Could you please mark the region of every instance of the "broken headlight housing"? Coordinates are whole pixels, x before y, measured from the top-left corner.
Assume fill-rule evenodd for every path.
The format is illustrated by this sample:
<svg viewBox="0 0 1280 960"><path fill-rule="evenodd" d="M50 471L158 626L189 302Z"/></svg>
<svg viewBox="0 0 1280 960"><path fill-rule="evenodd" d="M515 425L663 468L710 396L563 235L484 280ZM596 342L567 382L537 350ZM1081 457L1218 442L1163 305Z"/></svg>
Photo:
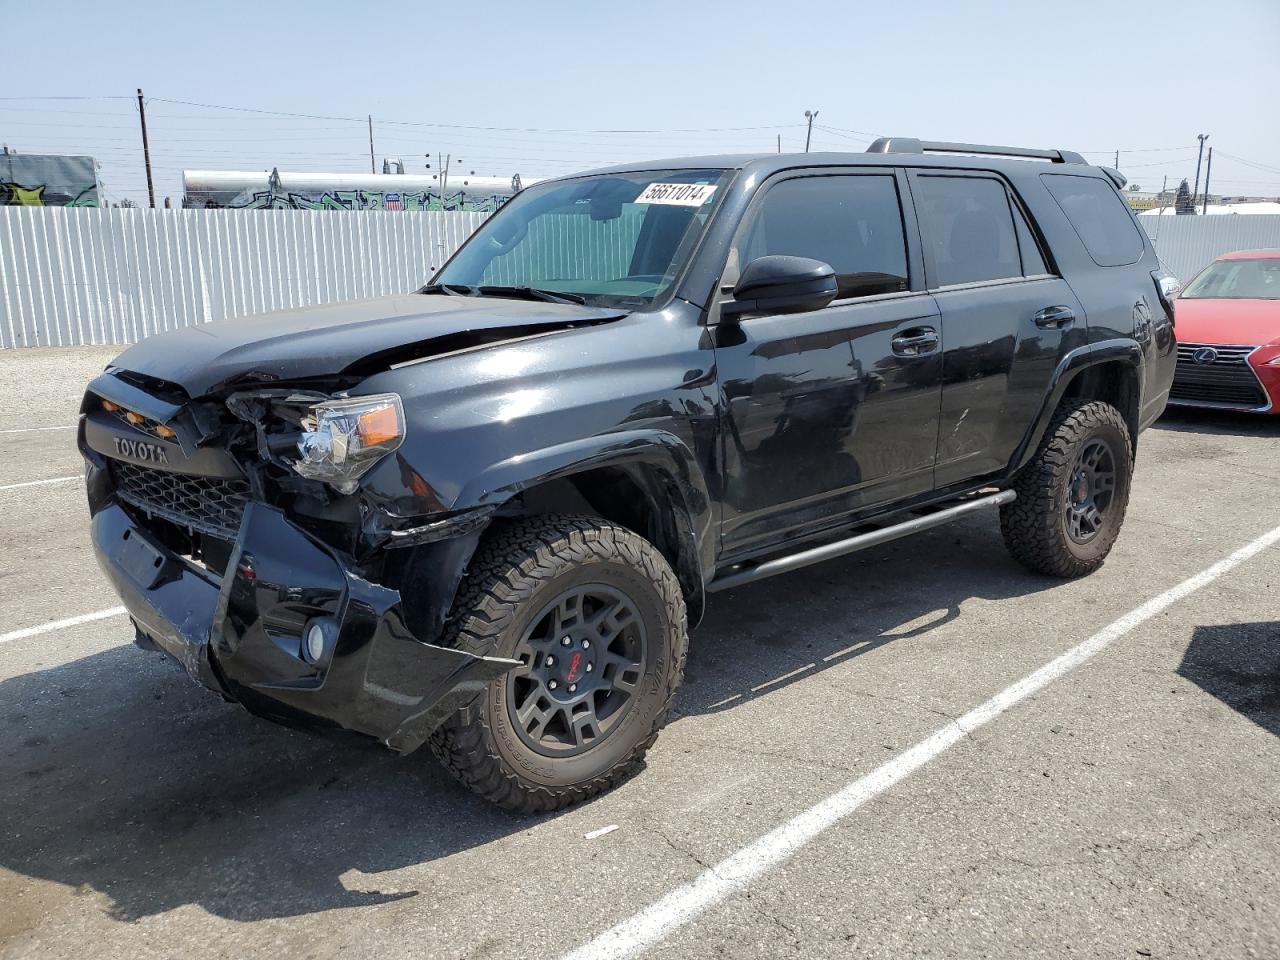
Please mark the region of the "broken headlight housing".
<svg viewBox="0 0 1280 960"><path fill-rule="evenodd" d="M405 421L400 396L389 393L342 399L325 400L314 405L301 421L302 430L296 445L300 457L291 464L299 475L326 483L342 494L354 493L360 477L382 458L399 447L405 435Z"/></svg>

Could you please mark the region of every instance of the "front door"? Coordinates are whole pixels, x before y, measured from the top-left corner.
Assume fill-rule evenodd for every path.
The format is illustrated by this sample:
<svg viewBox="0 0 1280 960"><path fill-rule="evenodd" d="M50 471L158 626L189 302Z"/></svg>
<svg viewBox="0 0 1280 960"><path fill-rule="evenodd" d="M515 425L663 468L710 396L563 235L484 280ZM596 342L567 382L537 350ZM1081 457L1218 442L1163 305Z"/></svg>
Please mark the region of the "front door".
<svg viewBox="0 0 1280 960"><path fill-rule="evenodd" d="M716 327L716 361L722 393L725 456L722 558L729 561L844 522L858 511L931 490L937 431L941 367L939 314L931 296L911 284L918 271L918 251L908 249L901 196L906 182L892 171L881 168L866 173L797 173L768 184L754 200L735 239L721 291L731 289L742 266L762 255L808 256L831 264L839 277L838 297L824 310L748 317Z"/></svg>

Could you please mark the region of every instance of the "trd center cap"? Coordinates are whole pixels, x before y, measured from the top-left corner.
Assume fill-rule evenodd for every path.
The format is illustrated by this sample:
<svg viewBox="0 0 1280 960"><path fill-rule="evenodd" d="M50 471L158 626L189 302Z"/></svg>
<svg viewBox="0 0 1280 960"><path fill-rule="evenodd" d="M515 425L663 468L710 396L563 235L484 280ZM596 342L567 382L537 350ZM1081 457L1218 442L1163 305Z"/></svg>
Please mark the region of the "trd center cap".
<svg viewBox="0 0 1280 960"><path fill-rule="evenodd" d="M570 658L565 678L567 683L575 683L582 677L584 670L584 657L581 651L575 651Z"/></svg>
<svg viewBox="0 0 1280 960"><path fill-rule="evenodd" d="M1083 504L1086 500L1088 496L1089 485L1087 478L1081 477L1076 484L1074 492L1074 499L1077 504Z"/></svg>

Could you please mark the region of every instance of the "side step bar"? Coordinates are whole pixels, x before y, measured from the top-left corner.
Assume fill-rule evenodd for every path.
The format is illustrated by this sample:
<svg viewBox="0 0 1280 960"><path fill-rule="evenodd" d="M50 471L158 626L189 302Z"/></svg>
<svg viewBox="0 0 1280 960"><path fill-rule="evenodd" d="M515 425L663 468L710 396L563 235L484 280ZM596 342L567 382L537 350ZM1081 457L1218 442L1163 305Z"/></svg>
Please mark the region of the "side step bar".
<svg viewBox="0 0 1280 960"><path fill-rule="evenodd" d="M882 528L771 560L716 578L705 588L710 592L721 591L895 540L919 532L943 525L980 510L1009 503L1017 497L1012 490L1005 490Z"/></svg>

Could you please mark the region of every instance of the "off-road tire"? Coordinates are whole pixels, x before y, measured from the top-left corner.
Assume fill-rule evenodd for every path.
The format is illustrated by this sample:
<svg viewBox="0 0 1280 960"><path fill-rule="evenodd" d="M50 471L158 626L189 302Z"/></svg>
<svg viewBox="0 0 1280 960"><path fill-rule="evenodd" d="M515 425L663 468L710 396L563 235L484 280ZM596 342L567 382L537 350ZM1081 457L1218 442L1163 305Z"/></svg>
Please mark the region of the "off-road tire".
<svg viewBox="0 0 1280 960"><path fill-rule="evenodd" d="M1133 461L1130 433L1121 412L1109 404L1097 400L1071 399L1064 401L1055 414L1033 460L1020 473L1012 486L1018 498L1000 509L1002 536L1012 556L1033 572L1069 579L1086 575L1100 568L1119 534L1129 496ZM1069 533L1067 519L1068 497L1072 496L1073 471L1082 450L1095 438L1104 441L1114 459L1114 489L1110 506L1103 515L1102 526L1088 543L1076 542Z"/></svg>
<svg viewBox="0 0 1280 960"><path fill-rule="evenodd" d="M676 575L656 547L630 530L595 517L544 515L496 522L478 548L452 607L443 644L479 655L513 656L522 635L546 603L577 584L602 582L628 593L646 627L647 663L633 703L616 730L586 752L568 759L543 757L522 741L507 708L507 677L498 677L435 731L430 742L433 752L453 776L474 792L507 809L527 814L557 810L610 789L636 772L668 718L675 693L682 679L688 643L686 607Z"/></svg>

